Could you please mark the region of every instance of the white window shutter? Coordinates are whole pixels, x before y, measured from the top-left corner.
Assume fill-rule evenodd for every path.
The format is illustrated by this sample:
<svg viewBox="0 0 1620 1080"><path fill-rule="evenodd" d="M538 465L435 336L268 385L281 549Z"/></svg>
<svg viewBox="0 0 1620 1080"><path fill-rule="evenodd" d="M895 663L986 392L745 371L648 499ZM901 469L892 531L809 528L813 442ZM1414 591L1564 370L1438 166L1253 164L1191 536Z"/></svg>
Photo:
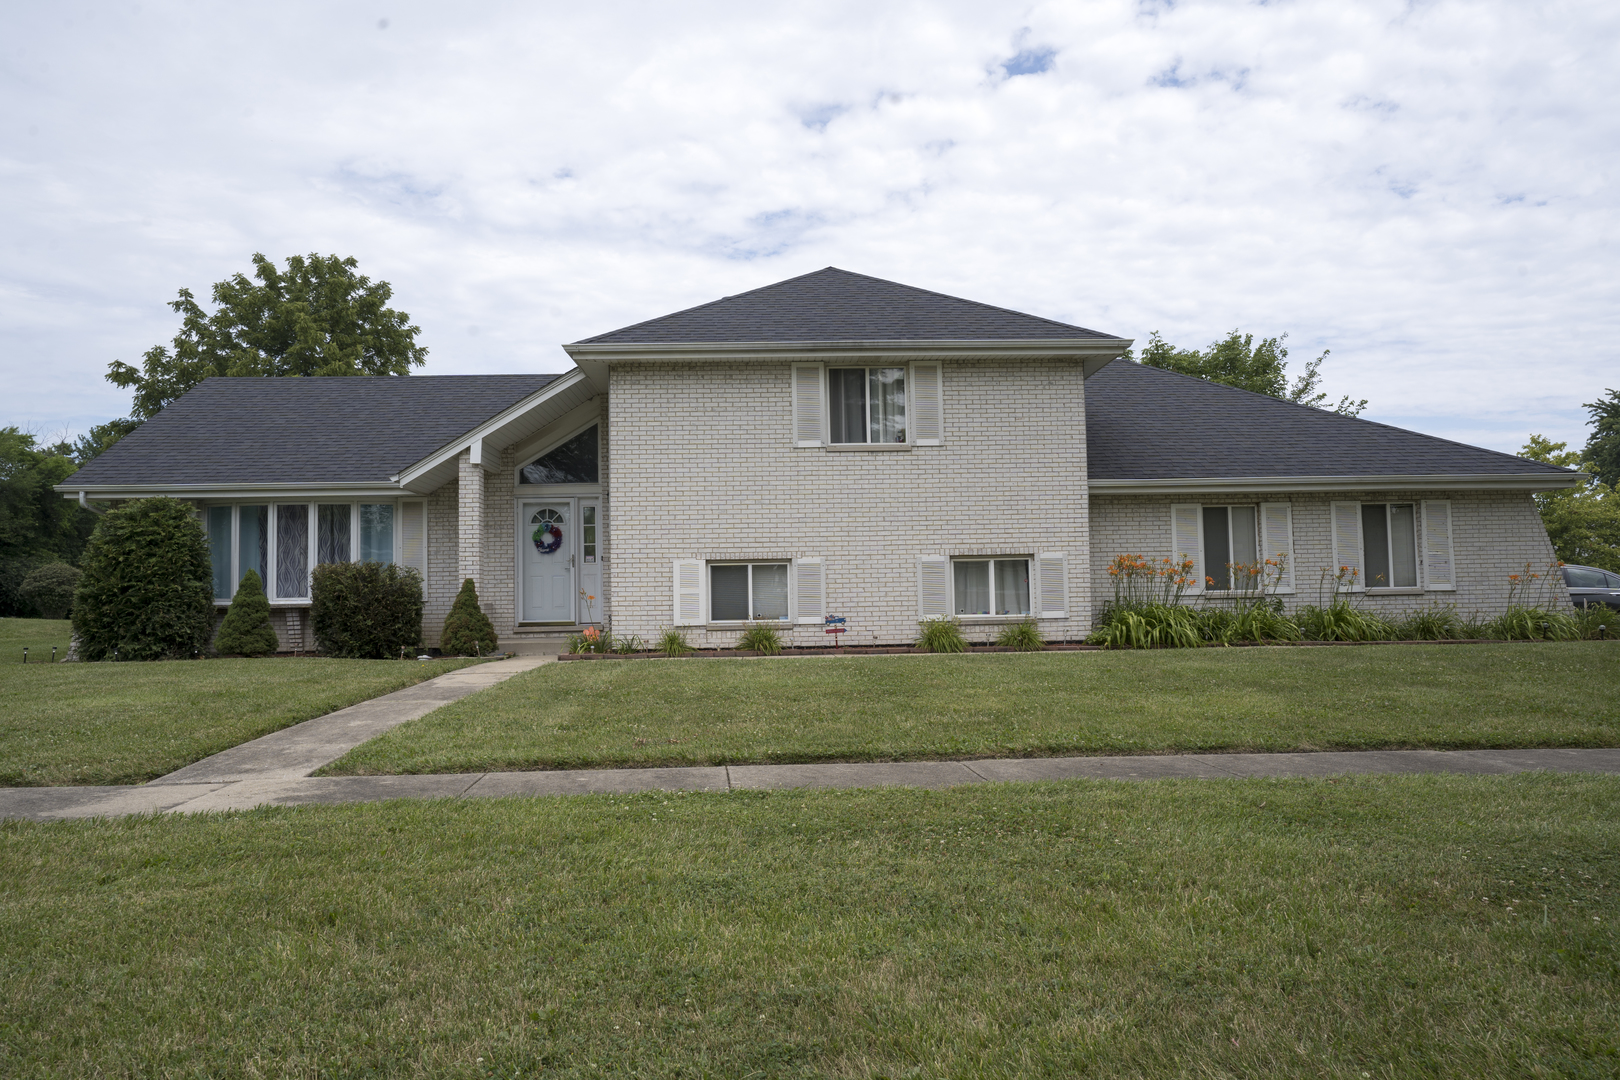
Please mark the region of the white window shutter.
<svg viewBox="0 0 1620 1080"><path fill-rule="evenodd" d="M402 501L400 505L399 528L399 565L416 569L425 581L427 565L427 542L425 514L425 504L420 501Z"/></svg>
<svg viewBox="0 0 1620 1080"><path fill-rule="evenodd" d="M1291 503L1262 503L1261 508L1261 562L1270 559L1280 559L1282 568L1276 579L1275 591L1281 593L1291 593L1295 591L1296 573L1294 561L1291 516Z"/></svg>
<svg viewBox="0 0 1620 1080"><path fill-rule="evenodd" d="M1339 574L1347 569L1355 574L1354 578L1346 577L1350 591L1362 591L1364 587L1363 544L1360 503L1332 502L1331 509L1334 559L1333 572Z"/></svg>
<svg viewBox="0 0 1620 1080"><path fill-rule="evenodd" d="M823 367L818 364L794 364L792 368L792 404L794 445L798 447L822 447L825 410L823 400Z"/></svg>
<svg viewBox="0 0 1620 1080"><path fill-rule="evenodd" d="M937 362L916 362L911 365L912 392L911 399L913 415L910 422L912 443L927 447L941 445L943 437L942 366Z"/></svg>
<svg viewBox="0 0 1620 1080"><path fill-rule="evenodd" d="M1057 552L1039 553L1036 559L1037 570L1036 593L1036 617L1044 619L1067 617L1067 582L1065 553Z"/></svg>
<svg viewBox="0 0 1620 1080"><path fill-rule="evenodd" d="M951 615L950 596L950 560L944 556L924 556L918 558L918 580L919 618L946 616Z"/></svg>
<svg viewBox="0 0 1620 1080"><path fill-rule="evenodd" d="M796 622L803 624L821 624L826 614L825 591L825 559L820 557L795 559L795 586Z"/></svg>
<svg viewBox="0 0 1620 1080"><path fill-rule="evenodd" d="M1429 500L1423 502L1423 540L1425 587L1433 591L1454 591L1456 587L1454 564L1450 504L1448 500Z"/></svg>
<svg viewBox="0 0 1620 1080"><path fill-rule="evenodd" d="M674 582L674 626L702 625L704 621L704 561L697 559L678 559L673 562Z"/></svg>
<svg viewBox="0 0 1620 1080"><path fill-rule="evenodd" d="M1205 581L1202 528L1202 504L1172 504L1172 558L1178 563L1187 558L1193 559L1193 566L1190 573L1191 583L1186 591L1190 594L1200 594L1204 591Z"/></svg>

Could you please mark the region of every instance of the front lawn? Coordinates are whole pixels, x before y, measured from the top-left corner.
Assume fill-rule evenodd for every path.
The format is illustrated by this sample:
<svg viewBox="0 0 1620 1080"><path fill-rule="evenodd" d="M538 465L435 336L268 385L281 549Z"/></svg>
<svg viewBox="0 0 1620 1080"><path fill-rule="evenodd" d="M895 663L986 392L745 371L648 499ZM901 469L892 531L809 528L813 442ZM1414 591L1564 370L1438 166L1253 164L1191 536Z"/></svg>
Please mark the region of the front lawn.
<svg viewBox="0 0 1620 1080"><path fill-rule="evenodd" d="M23 649L28 648L27 663L32 664L50 661L54 645L57 659L65 658L71 639L72 629L70 620L25 619L21 618L0 618L0 665L24 663Z"/></svg>
<svg viewBox="0 0 1620 1080"><path fill-rule="evenodd" d="M0 786L129 784L151 780L204 757L290 725L410 685L465 665L471 661L357 661L308 658L280 658L130 663L37 664L31 650L29 665L0 665Z"/></svg>
<svg viewBox="0 0 1620 1080"><path fill-rule="evenodd" d="M6 987L0 1066L3 1075L490 1076L1611 1076L1620 1070L1620 817L1620 778L1529 775L973 786L947 791L673 794L315 807L208 816L0 826L0 984Z"/></svg>
<svg viewBox="0 0 1620 1080"><path fill-rule="evenodd" d="M1460 646L1426 645L783 659L603 661L547 665L397 728L323 769L323 774L419 773L603 766L883 760L1177 751L1499 747L1620 745L1620 642Z"/></svg>

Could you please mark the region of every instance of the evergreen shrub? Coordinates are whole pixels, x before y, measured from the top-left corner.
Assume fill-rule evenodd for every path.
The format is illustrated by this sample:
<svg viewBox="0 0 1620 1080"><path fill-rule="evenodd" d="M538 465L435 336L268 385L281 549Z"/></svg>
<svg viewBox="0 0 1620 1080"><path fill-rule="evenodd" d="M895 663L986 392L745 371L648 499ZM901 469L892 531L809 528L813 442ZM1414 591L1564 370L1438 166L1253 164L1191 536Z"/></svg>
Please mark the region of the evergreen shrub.
<svg viewBox="0 0 1620 1080"><path fill-rule="evenodd" d="M215 651L224 655L259 656L275 653L279 647L279 640L271 624L269 604L258 572L250 569L243 577L214 642Z"/></svg>
<svg viewBox="0 0 1620 1080"><path fill-rule="evenodd" d="M322 652L334 657L356 659L399 659L403 648L414 651L421 646L424 603L421 575L413 568L375 561L347 563L329 563L316 566L312 576L312 623L316 641Z"/></svg>
<svg viewBox="0 0 1620 1080"><path fill-rule="evenodd" d="M36 608L44 619L65 619L71 608L74 595L82 572L66 563L54 562L37 567L24 578L19 589L21 595Z"/></svg>
<svg viewBox="0 0 1620 1080"><path fill-rule="evenodd" d="M82 560L82 576L72 602L72 620L81 660L147 660L187 658L208 648L213 628L212 568L206 534L189 505L165 496L138 500L107 512L97 523Z"/></svg>
<svg viewBox="0 0 1620 1080"><path fill-rule="evenodd" d="M29 575L47 562L43 559L32 557L19 557L0 561L0 618L37 618L42 616L38 609L22 592L22 585Z"/></svg>
<svg viewBox="0 0 1620 1080"><path fill-rule="evenodd" d="M445 655L486 655L494 652L497 647L497 637L492 623L480 609L474 581L469 577L464 582L445 621L440 637L440 651Z"/></svg>

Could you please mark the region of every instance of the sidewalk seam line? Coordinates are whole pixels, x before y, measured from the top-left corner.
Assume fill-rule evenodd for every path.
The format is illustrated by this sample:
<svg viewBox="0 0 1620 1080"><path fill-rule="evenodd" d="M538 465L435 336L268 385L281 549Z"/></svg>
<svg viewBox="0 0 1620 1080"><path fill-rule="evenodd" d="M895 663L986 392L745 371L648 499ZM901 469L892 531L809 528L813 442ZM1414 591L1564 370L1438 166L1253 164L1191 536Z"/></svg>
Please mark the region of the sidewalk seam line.
<svg viewBox="0 0 1620 1080"><path fill-rule="evenodd" d="M986 782L994 782L988 777L977 771L970 762L964 761L961 763L965 769L980 780Z"/></svg>

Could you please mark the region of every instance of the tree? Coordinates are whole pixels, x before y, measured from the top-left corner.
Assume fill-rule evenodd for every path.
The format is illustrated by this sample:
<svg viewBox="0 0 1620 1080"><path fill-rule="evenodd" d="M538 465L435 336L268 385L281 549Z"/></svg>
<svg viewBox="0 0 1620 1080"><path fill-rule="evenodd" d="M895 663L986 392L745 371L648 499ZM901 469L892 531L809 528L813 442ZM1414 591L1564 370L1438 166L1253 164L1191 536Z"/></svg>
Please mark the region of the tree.
<svg viewBox="0 0 1620 1080"><path fill-rule="evenodd" d="M270 609L261 578L256 570L249 569L244 575L214 641L214 648L220 654L252 657L275 653L279 648L279 641L271 622Z"/></svg>
<svg viewBox="0 0 1620 1080"><path fill-rule="evenodd" d="M208 648L213 629L212 568L207 537L188 504L164 496L138 500L107 512L99 521L82 560L83 574L73 601L72 622L82 660L151 660L187 658Z"/></svg>
<svg viewBox="0 0 1620 1080"><path fill-rule="evenodd" d="M182 288L169 306L183 318L171 347L156 345L145 353L140 368L114 360L106 377L117 386L134 389L132 419L148 419L209 376L303 376L404 375L425 362L426 348L414 343L420 328L410 324L409 315L385 306L393 294L390 284L358 275L356 259L317 255L291 256L284 271L258 252L252 257L255 281L240 273L212 286L213 314L204 313L189 289Z"/></svg>
<svg viewBox="0 0 1620 1080"><path fill-rule="evenodd" d="M440 637L440 650L443 655L481 655L495 651L498 640L493 625L480 608L473 579L467 577L461 587L443 626Z"/></svg>
<svg viewBox="0 0 1620 1080"><path fill-rule="evenodd" d="M77 465L81 467L100 455L125 436L140 426L141 421L134 418L120 418L101 425L93 426L88 433L80 437L73 443L70 453Z"/></svg>
<svg viewBox="0 0 1620 1080"><path fill-rule="evenodd" d="M1533 496L1558 559L1564 562L1597 567L1620 573L1620 497L1610 485L1595 478L1583 487L1539 493ZM1584 472L1595 472L1595 466L1581 461L1581 454L1568 450L1565 442L1555 443L1539 435L1531 435L1520 456L1565 468L1577 468Z"/></svg>
<svg viewBox="0 0 1620 1080"><path fill-rule="evenodd" d="M1584 405L1591 415L1590 424L1594 429L1585 446L1583 456L1597 479L1612 489L1620 487L1620 390L1606 389L1606 398Z"/></svg>
<svg viewBox="0 0 1620 1080"><path fill-rule="evenodd" d="M1286 365L1288 353L1285 343L1288 335L1262 339L1256 344L1253 335L1234 330L1224 339L1213 343L1204 351L1176 349L1154 330L1141 354L1141 363L1324 410L1328 409L1326 393L1318 390L1321 366L1329 351L1308 362L1291 387L1288 383ZM1355 417L1367 407L1367 400L1353 401L1346 395L1332 411Z"/></svg>
<svg viewBox="0 0 1620 1080"><path fill-rule="evenodd" d="M46 619L58 620L67 618L81 574L79 570L65 563L51 562L40 566L27 575L19 590Z"/></svg>
<svg viewBox="0 0 1620 1080"><path fill-rule="evenodd" d="M40 446L36 437L13 426L0 429L0 562L28 558L75 561L84 548L94 523L94 516L52 489L78 469L67 443Z"/></svg>

